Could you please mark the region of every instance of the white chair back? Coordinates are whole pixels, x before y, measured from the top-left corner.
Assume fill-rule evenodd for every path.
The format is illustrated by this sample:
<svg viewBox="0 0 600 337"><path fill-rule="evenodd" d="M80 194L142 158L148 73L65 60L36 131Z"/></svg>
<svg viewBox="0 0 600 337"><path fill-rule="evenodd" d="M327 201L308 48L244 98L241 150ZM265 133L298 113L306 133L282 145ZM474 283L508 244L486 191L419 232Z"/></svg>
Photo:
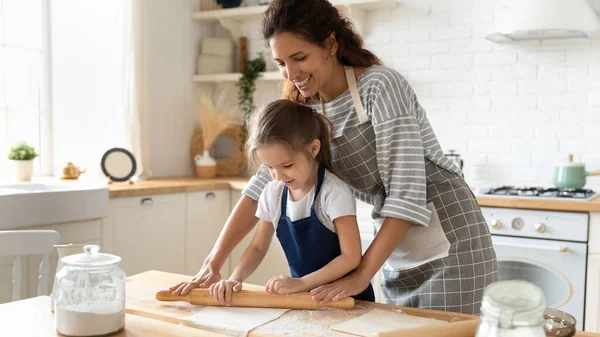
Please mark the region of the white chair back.
<svg viewBox="0 0 600 337"><path fill-rule="evenodd" d="M16 230L14 231L0 231L0 257L14 257L13 268L13 293L12 300L17 302L20 298L22 271L21 257L29 255L42 255L41 262L39 268L37 296L48 295L49 261L49 255L53 252L54 246L59 243L60 239L59 233L53 230Z"/></svg>

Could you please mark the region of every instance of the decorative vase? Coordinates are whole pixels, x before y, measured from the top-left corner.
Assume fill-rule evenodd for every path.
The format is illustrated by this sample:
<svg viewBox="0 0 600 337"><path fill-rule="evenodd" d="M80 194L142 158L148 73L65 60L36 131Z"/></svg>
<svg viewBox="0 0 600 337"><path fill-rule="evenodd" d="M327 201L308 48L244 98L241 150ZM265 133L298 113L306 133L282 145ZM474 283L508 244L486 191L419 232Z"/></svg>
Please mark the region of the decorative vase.
<svg viewBox="0 0 600 337"><path fill-rule="evenodd" d="M196 171L197 177L205 179L212 178L216 177L216 162L210 155L208 150L204 150L203 155L196 155L194 159L196 163Z"/></svg>
<svg viewBox="0 0 600 337"><path fill-rule="evenodd" d="M33 175L34 167L34 161L33 159L31 160L13 160L15 167L16 179L19 181L31 181Z"/></svg>

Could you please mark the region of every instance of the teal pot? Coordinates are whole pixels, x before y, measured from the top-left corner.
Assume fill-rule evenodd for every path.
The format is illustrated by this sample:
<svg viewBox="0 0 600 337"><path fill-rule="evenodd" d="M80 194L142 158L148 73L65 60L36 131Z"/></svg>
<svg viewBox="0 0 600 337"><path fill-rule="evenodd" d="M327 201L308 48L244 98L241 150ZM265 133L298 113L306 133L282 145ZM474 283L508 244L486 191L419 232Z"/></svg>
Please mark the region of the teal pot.
<svg viewBox="0 0 600 337"><path fill-rule="evenodd" d="M558 188L571 188L575 189L582 188L586 185L586 180L587 176L593 176L600 175L600 170L597 170L589 172L585 170L585 163L572 162L572 155L569 155L569 161L564 163L560 163L555 166L553 180L553 184Z"/></svg>

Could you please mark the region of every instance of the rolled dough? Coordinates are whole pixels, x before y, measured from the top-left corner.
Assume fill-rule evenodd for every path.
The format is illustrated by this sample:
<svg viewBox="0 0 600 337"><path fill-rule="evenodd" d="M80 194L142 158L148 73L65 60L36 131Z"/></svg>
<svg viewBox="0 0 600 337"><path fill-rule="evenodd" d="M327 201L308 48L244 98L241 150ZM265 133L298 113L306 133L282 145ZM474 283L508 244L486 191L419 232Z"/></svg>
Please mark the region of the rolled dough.
<svg viewBox="0 0 600 337"><path fill-rule="evenodd" d="M429 325L447 324L447 322L439 320L407 315L392 311L375 309L363 315L342 323L331 326L331 330L367 337L377 333L405 328L412 328Z"/></svg>
<svg viewBox="0 0 600 337"><path fill-rule="evenodd" d="M250 331L258 327L274 320L278 318L290 309L255 308L237 307L215 307L209 306L197 313L182 319L181 324L231 336L242 337L246 337Z"/></svg>

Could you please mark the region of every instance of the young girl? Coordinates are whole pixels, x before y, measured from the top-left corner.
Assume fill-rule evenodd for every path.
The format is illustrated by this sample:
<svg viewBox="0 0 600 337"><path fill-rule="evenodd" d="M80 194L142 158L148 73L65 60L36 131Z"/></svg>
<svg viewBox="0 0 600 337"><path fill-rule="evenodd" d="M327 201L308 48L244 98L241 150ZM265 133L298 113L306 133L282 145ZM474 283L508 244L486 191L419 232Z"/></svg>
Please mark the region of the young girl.
<svg viewBox="0 0 600 337"><path fill-rule="evenodd" d="M271 278L266 285L265 291L284 294L308 291L341 278L356 268L361 262L361 244L356 217L356 203L350 188L332 173L330 158L330 125L327 119L309 107L287 100L279 100L270 104L258 116L252 126L248 143L248 152L252 159L258 158L268 168L273 180L267 184L260 197L256 216L262 220L256 233L230 278L211 285L209 289L215 299L226 304L230 303L231 293L241 290L243 281L257 268L267 252L274 233L279 239L290 267L291 277L282 275ZM370 284L356 299L375 301L374 293Z"/></svg>

